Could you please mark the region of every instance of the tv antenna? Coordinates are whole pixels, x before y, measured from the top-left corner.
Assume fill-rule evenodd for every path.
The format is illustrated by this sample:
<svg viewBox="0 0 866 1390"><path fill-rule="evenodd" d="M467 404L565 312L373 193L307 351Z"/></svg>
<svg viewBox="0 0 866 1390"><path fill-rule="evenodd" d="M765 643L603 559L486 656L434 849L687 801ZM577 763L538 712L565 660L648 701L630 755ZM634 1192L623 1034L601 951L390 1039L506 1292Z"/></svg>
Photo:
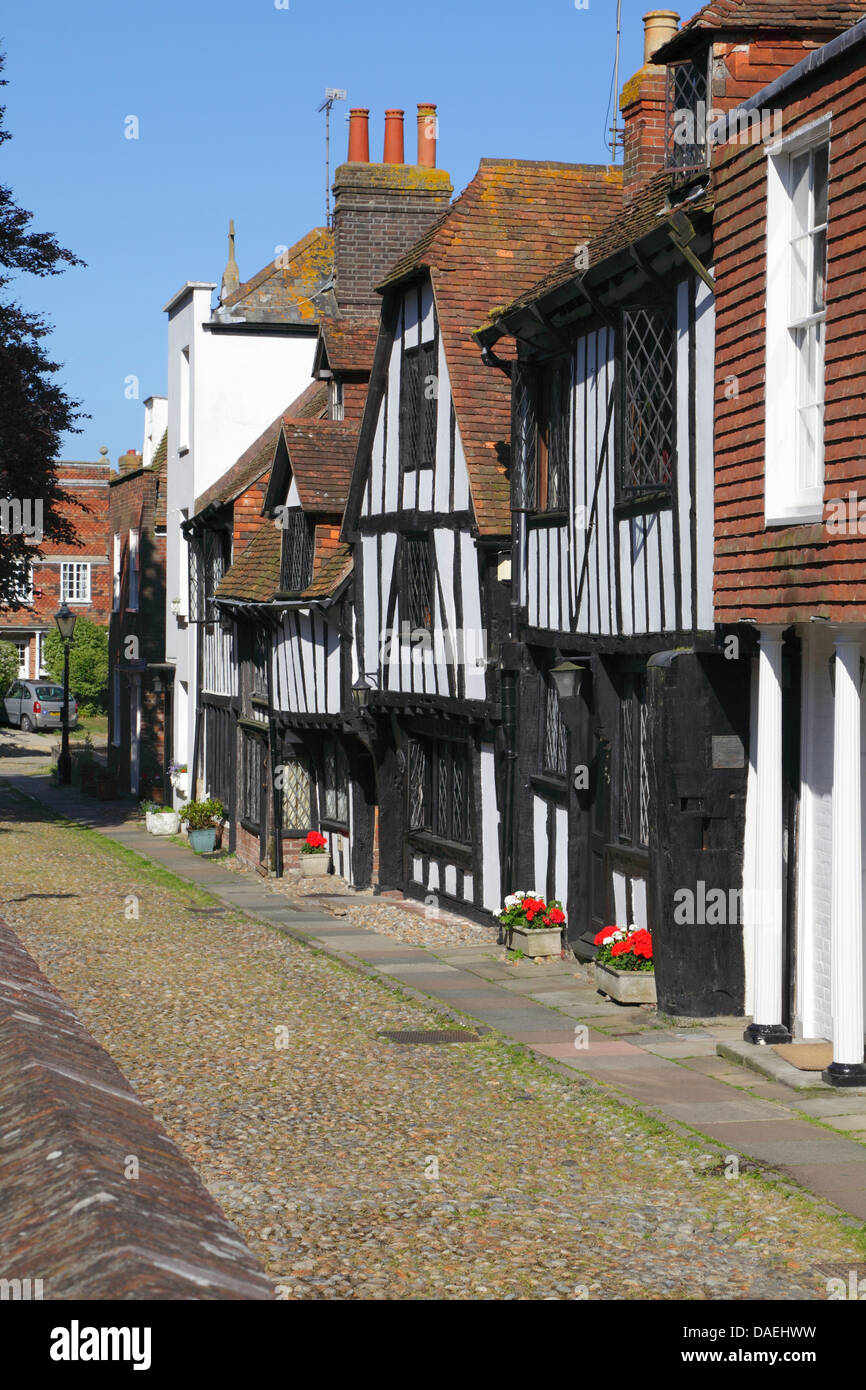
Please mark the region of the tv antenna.
<svg viewBox="0 0 866 1390"><path fill-rule="evenodd" d="M326 226L330 229L332 224L330 206L329 144L330 138L330 119L331 109L335 101L345 101L347 97L347 89L332 88L328 87L326 91L324 100L317 109L320 112L324 110L326 114Z"/></svg>
<svg viewBox="0 0 866 1390"><path fill-rule="evenodd" d="M613 123L609 130L610 139L607 143L615 163L617 154L621 138L618 128L619 97L619 71L621 36L621 22L622 0L617 0L615 57L612 92L612 109Z"/></svg>

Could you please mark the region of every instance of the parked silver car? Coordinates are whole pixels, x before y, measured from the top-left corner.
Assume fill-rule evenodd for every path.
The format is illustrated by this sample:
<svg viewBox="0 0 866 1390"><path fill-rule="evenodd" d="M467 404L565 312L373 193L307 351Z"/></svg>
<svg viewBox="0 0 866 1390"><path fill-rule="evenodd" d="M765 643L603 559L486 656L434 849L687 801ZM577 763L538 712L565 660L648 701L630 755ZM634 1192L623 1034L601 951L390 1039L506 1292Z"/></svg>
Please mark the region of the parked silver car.
<svg viewBox="0 0 866 1390"><path fill-rule="evenodd" d="M16 680L10 687L3 701L6 722L27 733L35 729L58 728L62 725L63 688L48 678L37 680ZM78 704L70 694L68 709L69 728L77 727Z"/></svg>

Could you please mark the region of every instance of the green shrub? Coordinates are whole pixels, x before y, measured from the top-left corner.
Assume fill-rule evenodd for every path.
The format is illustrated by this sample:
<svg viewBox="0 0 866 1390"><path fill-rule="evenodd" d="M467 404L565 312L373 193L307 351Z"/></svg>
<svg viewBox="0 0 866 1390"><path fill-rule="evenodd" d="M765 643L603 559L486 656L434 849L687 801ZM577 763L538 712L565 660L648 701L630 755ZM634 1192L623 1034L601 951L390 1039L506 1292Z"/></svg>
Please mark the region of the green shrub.
<svg viewBox="0 0 866 1390"><path fill-rule="evenodd" d="M223 803L219 799L211 798L200 801L191 801L185 804L180 812L180 817L188 826L190 830L201 829L207 829L211 827L215 819L221 819L224 811Z"/></svg>
<svg viewBox="0 0 866 1390"><path fill-rule="evenodd" d="M11 642L0 641L0 700L4 697L11 683L18 677L18 656L16 646Z"/></svg>
<svg viewBox="0 0 866 1390"><path fill-rule="evenodd" d="M80 713L85 716L107 713L108 691L108 628L100 626L84 616L77 619L70 649L70 692L78 700ZM62 682L64 661L63 642L57 629L46 634L43 652L46 669L55 680Z"/></svg>

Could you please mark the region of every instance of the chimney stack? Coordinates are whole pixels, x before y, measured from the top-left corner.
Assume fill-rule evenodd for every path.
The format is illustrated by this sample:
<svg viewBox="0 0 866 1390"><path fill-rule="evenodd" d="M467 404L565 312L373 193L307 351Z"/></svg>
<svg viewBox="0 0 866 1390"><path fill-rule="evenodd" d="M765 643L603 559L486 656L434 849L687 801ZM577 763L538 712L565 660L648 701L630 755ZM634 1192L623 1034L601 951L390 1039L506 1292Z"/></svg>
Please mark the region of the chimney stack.
<svg viewBox="0 0 866 1390"><path fill-rule="evenodd" d="M375 288L398 260L448 208L453 191L448 173L436 167L436 105L431 103L418 103L418 164L406 164L404 149L404 110L390 107L385 114L385 142L382 162L369 162L368 108L355 108L351 110L348 160L334 171L334 219L335 296L341 314L378 317L382 301Z"/></svg>
<svg viewBox="0 0 866 1390"><path fill-rule="evenodd" d="M655 52L677 34L679 23L679 14L672 10L653 10L643 15L644 31L644 65L651 63Z"/></svg>
<svg viewBox="0 0 866 1390"><path fill-rule="evenodd" d="M383 163L388 164L404 164L404 133L403 126L404 110L392 108L385 111L385 129Z"/></svg>
<svg viewBox="0 0 866 1390"><path fill-rule="evenodd" d="M426 168L436 168L436 156L438 125L435 103L419 103L417 109L417 143L418 147L417 162L418 166Z"/></svg>
<svg viewBox="0 0 866 1390"><path fill-rule="evenodd" d="M141 466L141 457L133 447L118 458L118 467L120 472L124 473L136 470Z"/></svg>
<svg viewBox="0 0 866 1390"><path fill-rule="evenodd" d="M349 145L347 158L349 163L369 163L369 108L350 108Z"/></svg>
<svg viewBox="0 0 866 1390"><path fill-rule="evenodd" d="M664 167L666 132L666 71L663 64L654 64L653 59L659 48L671 39L678 30L679 16L674 10L655 10L644 14L644 65L624 86L620 100L620 107L623 117L623 196L626 207L653 176Z"/></svg>

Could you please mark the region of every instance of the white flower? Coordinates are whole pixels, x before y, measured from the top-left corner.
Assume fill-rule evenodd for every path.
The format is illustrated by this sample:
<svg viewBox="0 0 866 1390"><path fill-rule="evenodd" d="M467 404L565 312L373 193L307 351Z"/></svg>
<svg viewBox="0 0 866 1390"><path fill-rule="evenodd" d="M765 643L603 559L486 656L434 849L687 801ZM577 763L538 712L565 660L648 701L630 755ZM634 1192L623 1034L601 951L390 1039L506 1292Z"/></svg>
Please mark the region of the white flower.
<svg viewBox="0 0 866 1390"><path fill-rule="evenodd" d="M504 902L504 910L506 911L518 905L521 900L521 896L518 894L507 895Z"/></svg>

